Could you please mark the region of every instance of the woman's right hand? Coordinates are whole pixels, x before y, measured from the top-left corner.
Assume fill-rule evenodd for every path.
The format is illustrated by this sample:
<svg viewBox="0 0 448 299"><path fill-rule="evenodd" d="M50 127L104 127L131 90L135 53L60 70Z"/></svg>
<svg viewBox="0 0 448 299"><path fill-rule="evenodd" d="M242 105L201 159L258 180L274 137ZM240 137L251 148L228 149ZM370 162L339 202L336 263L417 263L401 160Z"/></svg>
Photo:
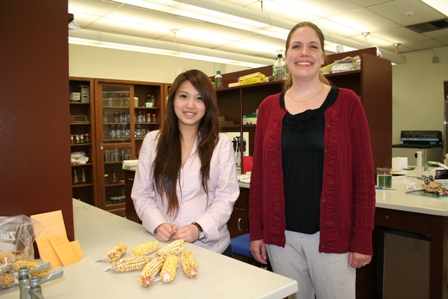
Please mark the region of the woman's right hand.
<svg viewBox="0 0 448 299"><path fill-rule="evenodd" d="M156 237L158 241L163 242L168 242L177 231L177 226L173 224L165 223L163 223L157 227L156 230Z"/></svg>
<svg viewBox="0 0 448 299"><path fill-rule="evenodd" d="M267 264L267 257L266 246L263 241L262 239L258 240L252 241L250 243L250 251L255 260L262 264Z"/></svg>

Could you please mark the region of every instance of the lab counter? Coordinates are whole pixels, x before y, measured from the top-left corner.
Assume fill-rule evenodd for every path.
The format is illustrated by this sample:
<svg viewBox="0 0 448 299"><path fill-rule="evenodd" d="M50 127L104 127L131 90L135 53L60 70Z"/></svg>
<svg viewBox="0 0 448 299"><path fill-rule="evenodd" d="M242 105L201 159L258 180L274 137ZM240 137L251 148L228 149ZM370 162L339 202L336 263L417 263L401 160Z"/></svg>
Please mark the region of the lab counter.
<svg viewBox="0 0 448 299"><path fill-rule="evenodd" d="M139 283L139 271L124 273L117 273L110 271L104 271L110 263L96 260L105 256L106 252L121 241L132 247L141 243L155 240L155 237L150 234L139 224L74 199L75 237L80 243L85 256L80 262L63 267L64 274L62 278L42 284L42 290L45 299L60 298L68 299L91 298L105 298L109 299L120 298L190 298L194 299L207 298L221 299L236 298L260 298L273 299L284 298L298 290L297 282L274 273L202 248L191 243L187 243L187 249L191 250L198 264L199 270L196 278L187 278L179 267L174 281L167 284L160 281L148 288L142 287ZM15 287L0 292L0 298L19 298L19 288ZM161 242L161 246L167 245Z"/></svg>
<svg viewBox="0 0 448 299"><path fill-rule="evenodd" d="M434 299L448 299L448 196L440 197L431 197L406 194L406 183L414 183L417 189L423 189L421 185L424 180L416 178L417 174L415 170L412 171L404 171L392 179L392 190L376 190L376 200L375 227L380 230L385 230L394 229L412 233L422 234L428 236L430 245L429 254L429 298ZM249 188L249 184L245 182L239 182L240 188ZM360 270L370 270L367 267ZM376 258L379 255L373 254ZM359 296L359 298L364 298L364 296Z"/></svg>

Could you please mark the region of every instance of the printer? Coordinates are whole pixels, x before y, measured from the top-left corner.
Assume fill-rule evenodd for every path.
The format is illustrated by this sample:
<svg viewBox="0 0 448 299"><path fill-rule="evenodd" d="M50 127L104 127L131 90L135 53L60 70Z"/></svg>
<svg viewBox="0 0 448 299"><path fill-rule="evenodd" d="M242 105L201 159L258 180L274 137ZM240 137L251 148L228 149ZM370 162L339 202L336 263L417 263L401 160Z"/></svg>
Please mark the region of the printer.
<svg viewBox="0 0 448 299"><path fill-rule="evenodd" d="M441 131L421 130L405 130L401 132L400 140L403 142L400 144L392 144L392 157L408 157L408 165L416 165L416 151L422 151L422 161L424 165L429 161L437 161L443 163L444 157L444 148Z"/></svg>

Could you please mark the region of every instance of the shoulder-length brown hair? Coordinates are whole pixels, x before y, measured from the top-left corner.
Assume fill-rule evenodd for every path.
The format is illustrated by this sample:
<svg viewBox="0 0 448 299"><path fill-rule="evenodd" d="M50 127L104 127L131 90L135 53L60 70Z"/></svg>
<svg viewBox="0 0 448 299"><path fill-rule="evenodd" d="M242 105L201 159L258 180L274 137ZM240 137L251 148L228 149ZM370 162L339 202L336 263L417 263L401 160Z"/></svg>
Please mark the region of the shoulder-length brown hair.
<svg viewBox="0 0 448 299"><path fill-rule="evenodd" d="M309 22L301 22L297 24L290 30L290 31L287 37L285 48L285 57L290 47L292 33L293 34L297 29L304 27L309 27L315 31L319 39L320 45L324 55L326 61L327 58L325 53L324 46L325 41L323 32L322 32L318 26L313 23ZM284 82L284 91L287 91L292 85L292 80L291 76L287 76L286 80ZM319 72L319 78L322 83L329 85L331 85L327 78L325 78L323 74Z"/></svg>
<svg viewBox="0 0 448 299"><path fill-rule="evenodd" d="M169 91L165 112L165 118L159 135L159 139L156 150L156 157L153 163L153 167L156 191L162 196L166 194L169 215L177 216L179 209L179 203L178 194L176 194L176 186L178 183L178 178L181 168L182 159L181 142L182 137L178 125L178 119L175 113L174 106L174 100L178 89L181 84L186 81L190 81L193 86L199 93L205 106L205 113L199 123L197 135L198 143L197 154L201 162L200 174L202 186L205 192L208 192L207 182L209 178L211 158L215 147L218 141L220 128L219 127L217 99L216 92L212 83L208 77L201 71L192 69L180 74L175 79Z"/></svg>

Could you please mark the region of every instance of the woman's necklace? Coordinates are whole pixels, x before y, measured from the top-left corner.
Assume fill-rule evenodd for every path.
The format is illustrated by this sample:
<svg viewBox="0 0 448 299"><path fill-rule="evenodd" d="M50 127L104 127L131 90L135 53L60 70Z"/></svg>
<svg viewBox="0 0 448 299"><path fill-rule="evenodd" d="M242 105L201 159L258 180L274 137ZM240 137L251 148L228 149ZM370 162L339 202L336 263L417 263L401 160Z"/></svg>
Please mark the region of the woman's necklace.
<svg viewBox="0 0 448 299"><path fill-rule="evenodd" d="M292 95L291 90L291 89L288 90L290 98L294 101L296 102L303 103L308 102L312 100L318 96L322 91L324 86L324 84L321 84L321 88L318 93L317 92L314 96L307 100L303 101L295 100Z"/></svg>

